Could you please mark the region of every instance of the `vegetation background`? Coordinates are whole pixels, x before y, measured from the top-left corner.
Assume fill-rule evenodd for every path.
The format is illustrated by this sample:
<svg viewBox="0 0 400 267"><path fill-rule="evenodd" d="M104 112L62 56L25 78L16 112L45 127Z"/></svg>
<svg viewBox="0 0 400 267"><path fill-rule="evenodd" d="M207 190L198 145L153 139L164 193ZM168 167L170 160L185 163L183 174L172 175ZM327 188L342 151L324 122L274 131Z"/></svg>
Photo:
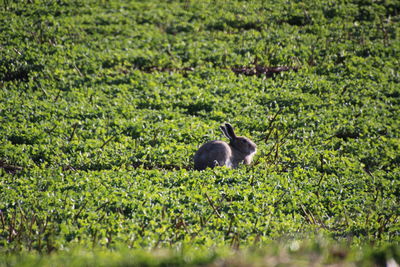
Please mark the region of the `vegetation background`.
<svg viewBox="0 0 400 267"><path fill-rule="evenodd" d="M378 1L361 0L345 1L242 1L238 0L164 1L100 1L50 0L22 1L2 0L0 10L0 266L28 265L101 265L105 266L230 265L306 266L331 264L372 266L381 265L395 266L400 263L399 231L400 167L400 63L400 3L394 0ZM192 157L198 147L206 141L224 138L219 131L219 124L229 121L239 134L250 137L259 147L252 166L242 166L238 169L218 168L201 172L193 170Z"/></svg>

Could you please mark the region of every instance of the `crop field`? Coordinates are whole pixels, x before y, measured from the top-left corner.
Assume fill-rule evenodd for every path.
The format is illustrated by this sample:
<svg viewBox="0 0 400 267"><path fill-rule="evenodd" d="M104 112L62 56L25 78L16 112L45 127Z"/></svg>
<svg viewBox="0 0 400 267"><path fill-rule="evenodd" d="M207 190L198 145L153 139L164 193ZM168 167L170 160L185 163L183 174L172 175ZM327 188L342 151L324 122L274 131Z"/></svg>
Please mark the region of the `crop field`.
<svg viewBox="0 0 400 267"><path fill-rule="evenodd" d="M259 0L255 1L223 0L178 1L78 0L1 0L0 5L0 266L357 266L400 266L400 256L400 2L395 0L309 1ZM194 170L193 157L198 147L210 140L228 140L218 128L225 122L232 124L238 135L246 136L258 145L251 165L241 165L236 169L221 167L200 171Z"/></svg>

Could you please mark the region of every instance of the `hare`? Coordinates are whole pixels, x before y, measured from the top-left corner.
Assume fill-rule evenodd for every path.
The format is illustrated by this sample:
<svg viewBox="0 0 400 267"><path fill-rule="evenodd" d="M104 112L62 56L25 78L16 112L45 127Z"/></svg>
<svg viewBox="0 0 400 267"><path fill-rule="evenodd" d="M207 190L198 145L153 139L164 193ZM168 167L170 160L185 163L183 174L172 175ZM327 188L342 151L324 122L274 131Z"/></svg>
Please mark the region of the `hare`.
<svg viewBox="0 0 400 267"><path fill-rule="evenodd" d="M225 125L220 126L220 128L226 137L230 140L229 144L223 141L219 141L217 140L208 142L204 144L199 148L194 157L194 166L195 170L203 170L208 167L212 168L216 166L226 166L230 168L237 168L239 163L243 163L249 165L256 151L257 146L248 138L235 135L233 127L229 123L225 123Z"/></svg>

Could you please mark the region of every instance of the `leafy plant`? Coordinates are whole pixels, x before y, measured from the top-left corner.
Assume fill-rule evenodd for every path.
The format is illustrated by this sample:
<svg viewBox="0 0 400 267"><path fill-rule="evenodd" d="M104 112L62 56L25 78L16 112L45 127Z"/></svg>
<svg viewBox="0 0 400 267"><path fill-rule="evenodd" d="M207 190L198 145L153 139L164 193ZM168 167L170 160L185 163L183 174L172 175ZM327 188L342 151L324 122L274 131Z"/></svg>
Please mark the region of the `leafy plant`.
<svg viewBox="0 0 400 267"><path fill-rule="evenodd" d="M399 93L399 5L392 1L369 1L287 3L279 0L251 2L233 1L83 1L3 1L0 11L0 250L7 263L30 263L35 260L50 264L75 257L74 248L89 252L76 260L95 265L97 257L111 257L110 264L123 264L133 249L141 258L137 265L159 259L155 264L202 265L221 259L228 264L242 251L251 258L261 254L259 261L277 260L280 251L292 262L301 261L303 251L312 258L316 253L320 264L342 262L384 264L391 260L398 261L399 223ZM240 134L254 139L259 148L252 166L242 166L235 170L220 168L198 172L193 170L192 157L199 146L208 140L224 139L218 126L229 121ZM54 259L46 261L36 253L54 253ZM272 244L273 254L264 251ZM157 251L168 255L158 259ZM217 250L204 251L211 246ZM297 241L310 239L310 243Z"/></svg>

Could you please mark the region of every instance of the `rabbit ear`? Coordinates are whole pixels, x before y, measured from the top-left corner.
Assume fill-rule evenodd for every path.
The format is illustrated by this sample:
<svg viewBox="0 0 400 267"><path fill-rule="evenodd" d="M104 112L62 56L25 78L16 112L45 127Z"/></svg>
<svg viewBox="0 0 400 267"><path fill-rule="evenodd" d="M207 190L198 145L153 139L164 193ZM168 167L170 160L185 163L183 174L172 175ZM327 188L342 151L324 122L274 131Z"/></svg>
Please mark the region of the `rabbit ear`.
<svg viewBox="0 0 400 267"><path fill-rule="evenodd" d="M232 140L236 138L236 133L235 135L234 130L231 124L227 123L225 123L225 127L227 135L231 137L228 138Z"/></svg>
<svg viewBox="0 0 400 267"><path fill-rule="evenodd" d="M225 136L229 139L232 140L232 138L228 133L227 128L225 126L221 125L220 128Z"/></svg>

